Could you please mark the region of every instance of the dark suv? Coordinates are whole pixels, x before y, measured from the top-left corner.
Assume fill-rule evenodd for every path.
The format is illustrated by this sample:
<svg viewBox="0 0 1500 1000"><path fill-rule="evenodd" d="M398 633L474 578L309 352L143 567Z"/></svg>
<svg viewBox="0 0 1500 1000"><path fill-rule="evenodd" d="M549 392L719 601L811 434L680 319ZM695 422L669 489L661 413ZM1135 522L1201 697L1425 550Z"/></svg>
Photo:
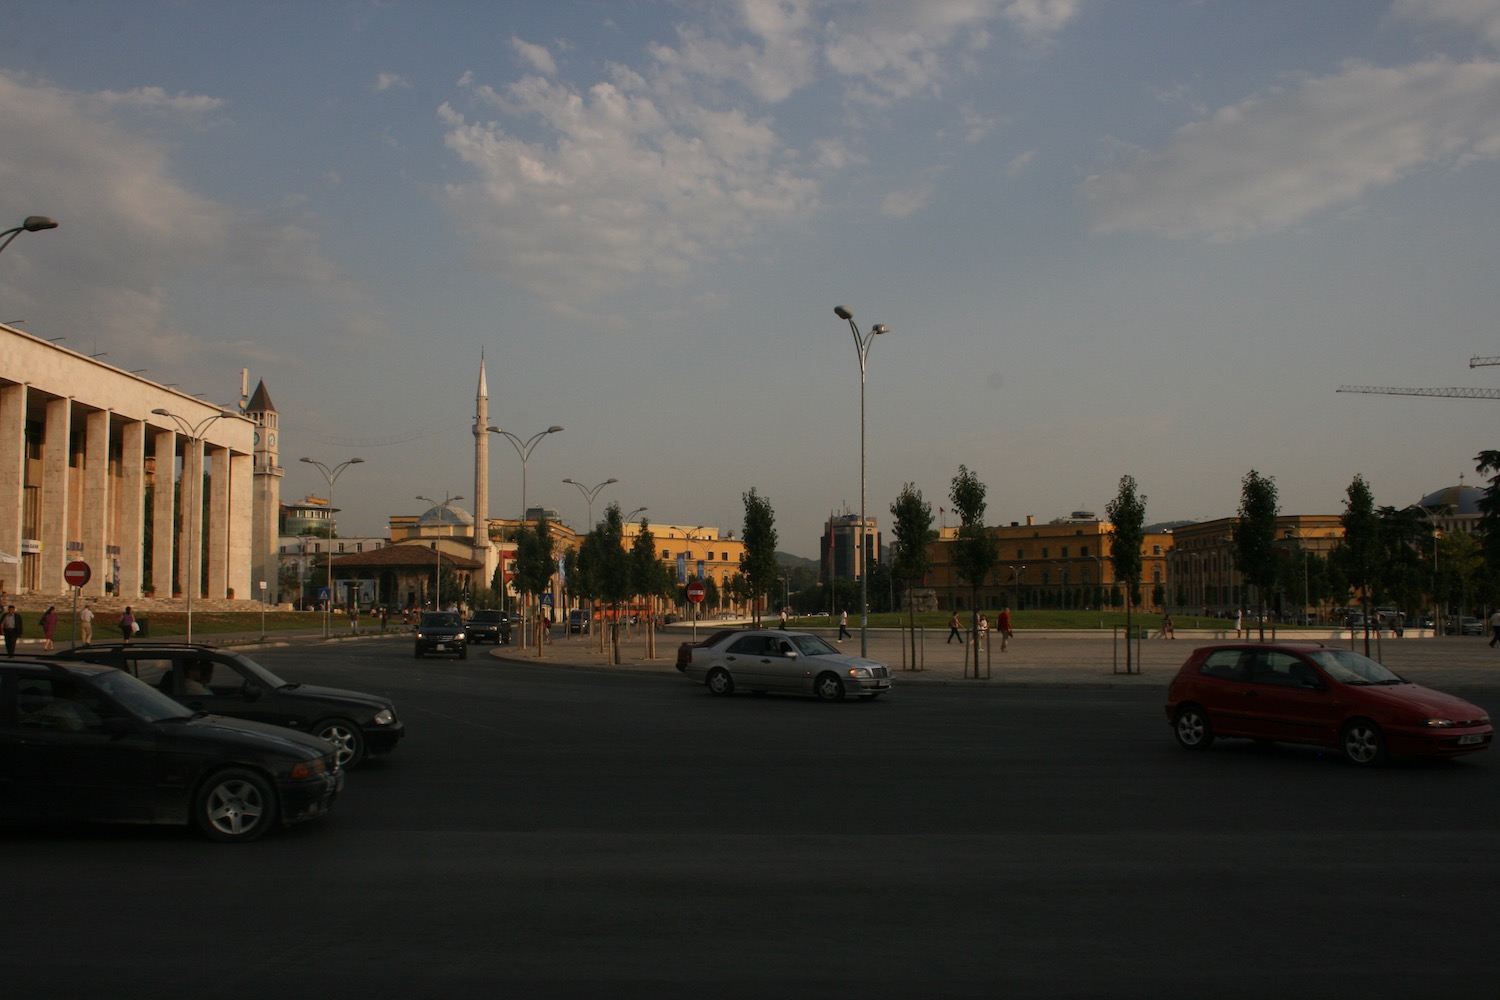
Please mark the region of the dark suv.
<svg viewBox="0 0 1500 1000"><path fill-rule="evenodd" d="M136 642L84 646L58 654L63 658L113 666L130 674L186 706L213 714L268 723L311 734L336 744L338 765L349 769L368 756L390 753L405 734L392 702L384 697L352 691L288 682L243 654L210 645Z"/></svg>
<svg viewBox="0 0 1500 1000"><path fill-rule="evenodd" d="M477 610L472 612L466 625L466 638L469 643L478 644L487 641L498 644L506 644L510 643L511 619L507 612L496 610Z"/></svg>
<svg viewBox="0 0 1500 1000"><path fill-rule="evenodd" d="M467 658L467 641L464 622L456 612L423 612L415 630L414 657L421 658L429 653L450 653L461 659Z"/></svg>

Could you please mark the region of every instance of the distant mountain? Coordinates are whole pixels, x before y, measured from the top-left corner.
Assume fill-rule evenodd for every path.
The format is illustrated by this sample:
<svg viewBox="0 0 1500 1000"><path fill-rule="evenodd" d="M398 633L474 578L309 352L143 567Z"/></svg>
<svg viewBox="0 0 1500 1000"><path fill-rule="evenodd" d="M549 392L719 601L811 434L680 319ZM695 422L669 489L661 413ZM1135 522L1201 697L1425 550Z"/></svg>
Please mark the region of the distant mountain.
<svg viewBox="0 0 1500 1000"><path fill-rule="evenodd" d="M1170 531L1178 527L1199 523L1191 520L1178 520L1176 521L1160 522L1156 524L1145 526L1143 530L1148 533L1161 533Z"/></svg>

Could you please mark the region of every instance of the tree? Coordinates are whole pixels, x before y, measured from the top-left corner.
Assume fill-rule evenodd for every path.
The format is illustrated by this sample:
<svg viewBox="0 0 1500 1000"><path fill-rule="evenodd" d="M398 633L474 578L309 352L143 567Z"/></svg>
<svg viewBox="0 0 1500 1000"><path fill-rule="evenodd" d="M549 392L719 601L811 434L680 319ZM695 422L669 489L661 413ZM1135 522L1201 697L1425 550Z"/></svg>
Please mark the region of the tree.
<svg viewBox="0 0 1500 1000"><path fill-rule="evenodd" d="M1500 450L1483 450L1475 459L1480 475L1490 475L1489 484L1476 504L1481 514L1479 526L1480 552L1492 573L1500 573Z"/></svg>
<svg viewBox="0 0 1500 1000"><path fill-rule="evenodd" d="M1369 630L1372 581L1379 558L1379 529L1371 492L1362 477L1357 475L1346 490L1346 509L1340 520L1345 534L1332 552L1350 585L1359 591L1366 624L1365 641L1365 654L1370 653L1370 639Z"/></svg>
<svg viewBox="0 0 1500 1000"><path fill-rule="evenodd" d="M971 589L971 636L978 636L978 590L998 560L998 542L984 526L986 486L961 463L959 472L952 481L949 495L961 522L951 551L956 573ZM976 640L973 644L975 677L978 676L980 651Z"/></svg>
<svg viewBox="0 0 1500 1000"><path fill-rule="evenodd" d="M1232 531L1238 569L1245 580L1256 588L1260 626L1260 638L1264 641L1265 594L1275 586L1278 556L1275 543L1278 509L1278 495L1273 478L1262 476L1252 469L1242 481L1242 496L1238 519Z"/></svg>
<svg viewBox="0 0 1500 1000"><path fill-rule="evenodd" d="M628 567L631 590L636 594L653 599L661 596L666 587L668 571L656 556L656 545L653 533L649 529L647 521L643 518L638 531L633 541L628 560ZM647 658L655 657L655 630L648 625L646 633Z"/></svg>
<svg viewBox="0 0 1500 1000"><path fill-rule="evenodd" d="M1131 475L1123 475L1120 480L1116 498L1106 505L1106 514L1112 525L1111 560L1116 581L1124 583L1125 592L1127 673L1135 672L1132 656L1133 645L1130 641L1132 600L1139 586L1142 574L1142 550L1144 539L1144 522L1147 497L1137 495L1137 483Z"/></svg>
<svg viewBox="0 0 1500 1000"><path fill-rule="evenodd" d="M740 565L751 597L755 624L760 625L762 597L771 591L778 579L779 568L775 556L777 534L774 524L774 513L768 500L759 496L756 489L752 487L749 492L742 495L745 511L742 535L744 547Z"/></svg>
<svg viewBox="0 0 1500 1000"><path fill-rule="evenodd" d="M932 528L932 507L913 484L905 483L895 502L891 506L893 543L892 574L903 585L903 592L907 597L909 639L912 647L912 663L916 664L916 638L914 602L910 600L911 592L927 573L930 567L929 544L939 536Z"/></svg>
<svg viewBox="0 0 1500 1000"><path fill-rule="evenodd" d="M544 518L531 525L518 528L516 532L516 581L521 592L535 597L547 591L555 570L554 543L548 522ZM540 627L536 631L538 655L542 654L543 632ZM542 617L538 608L537 620Z"/></svg>

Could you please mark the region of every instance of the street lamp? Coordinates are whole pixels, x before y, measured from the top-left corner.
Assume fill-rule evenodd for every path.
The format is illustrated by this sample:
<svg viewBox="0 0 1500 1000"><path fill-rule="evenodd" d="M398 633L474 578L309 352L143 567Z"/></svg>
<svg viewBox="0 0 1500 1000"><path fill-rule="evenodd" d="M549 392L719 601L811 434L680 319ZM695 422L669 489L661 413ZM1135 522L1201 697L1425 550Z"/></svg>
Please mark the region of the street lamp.
<svg viewBox="0 0 1500 1000"><path fill-rule="evenodd" d="M847 322L853 336L860 365L860 469L861 477L860 500L860 523L858 527L860 582L860 622L861 656L867 656L868 592L869 566L865 550L866 512L866 454L865 393L867 362L869 351L875 336L889 332L889 327L884 324L877 324L871 327L867 335L862 336L850 310L844 306L835 307L835 315Z"/></svg>
<svg viewBox="0 0 1500 1000"><path fill-rule="evenodd" d="M22 232L35 232L57 228L59 223L48 217L42 216L28 216L21 225L4 231L0 231L0 237L4 238L0 245L1 252Z"/></svg>
<svg viewBox="0 0 1500 1000"><path fill-rule="evenodd" d="M325 605L324 628L324 638L331 637L331 608L335 594L332 576L333 542L336 532L335 510L333 504L333 486L340 474L349 466L363 463L364 459L356 457L345 461L332 468L309 457L302 457L299 461L315 466L325 477L328 489L328 506L330 518L330 526L328 538L328 564L327 583L329 591L329 600Z"/></svg>
<svg viewBox="0 0 1500 1000"><path fill-rule="evenodd" d="M592 516L592 504L597 495L604 487L618 482L617 478L611 478L590 488L582 483L570 478L565 478L562 482L574 485L579 488L586 498L588 506L588 518L587 527L590 531L594 524Z"/></svg>
<svg viewBox="0 0 1500 1000"><path fill-rule="evenodd" d="M192 579L183 581L186 607L186 639L192 643L192 598L200 583L199 570L201 523L201 511L196 496L197 490L190 488L184 502L187 509L188 552L188 574ZM151 414L171 418L198 453L197 472L193 478L202 480L201 447L204 433L211 424L224 417L239 415L226 410L212 414L195 424L164 408L154 408ZM187 455L184 459L182 480L185 487L190 487ZM170 566L167 575L170 581Z"/></svg>
<svg viewBox="0 0 1500 1000"><path fill-rule="evenodd" d="M440 611L441 553L439 542L441 536L435 536L434 549L437 557L436 564L436 577L433 608L434 611ZM445 492L445 498L441 503L428 497L418 496L414 498L433 504L440 511L439 517L440 527L442 518L441 511L446 510L451 503L465 498L461 496L450 495Z"/></svg>
<svg viewBox="0 0 1500 1000"><path fill-rule="evenodd" d="M632 511L622 519L622 524L627 524L638 514L643 513L649 510L649 508L643 506Z"/></svg>
<svg viewBox="0 0 1500 1000"><path fill-rule="evenodd" d="M517 435L493 425L486 428L487 432L499 434L508 439L515 449L522 462L523 484L523 506L520 520L524 521L528 512L526 486L526 466L530 455L541 439L550 434L561 432L565 429L559 425L554 425L534 435L523 443Z"/></svg>

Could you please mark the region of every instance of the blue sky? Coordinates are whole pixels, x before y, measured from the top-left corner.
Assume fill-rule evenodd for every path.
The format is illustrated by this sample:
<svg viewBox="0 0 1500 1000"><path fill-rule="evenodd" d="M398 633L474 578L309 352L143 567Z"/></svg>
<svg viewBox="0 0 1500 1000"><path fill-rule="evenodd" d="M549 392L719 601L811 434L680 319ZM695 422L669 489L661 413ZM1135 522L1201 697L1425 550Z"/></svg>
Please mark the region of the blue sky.
<svg viewBox="0 0 1500 1000"><path fill-rule="evenodd" d="M23 236L0 257L0 319L223 403L235 402L240 367L265 382L281 413L286 498L322 491L322 477L295 459L366 459L338 482L343 533L382 533L387 515L421 511L413 495L473 494L471 418L480 351L488 361L491 421L523 437L560 423L528 460L528 499L583 525L585 498L561 479L617 480L594 505L648 506L651 520L739 529L751 486L772 502L783 549L812 556L823 517L859 506L859 370L853 339L833 307L892 329L873 344L868 368L868 509L881 518L906 481L941 508L960 462L987 484L990 524L1104 509L1125 473L1136 477L1151 521L1231 516L1249 469L1275 478L1285 512L1340 512L1350 480L1363 474L1380 504L1403 505L1466 474L1493 436L1496 401L1337 394L1338 385L1495 387L1500 368L1468 368L1470 356L1500 355L1500 0L1195 0L945 0L730 2L16 2L0 9L0 220L50 214L61 228ZM500 438L492 442L491 514L520 509L520 460Z"/></svg>

